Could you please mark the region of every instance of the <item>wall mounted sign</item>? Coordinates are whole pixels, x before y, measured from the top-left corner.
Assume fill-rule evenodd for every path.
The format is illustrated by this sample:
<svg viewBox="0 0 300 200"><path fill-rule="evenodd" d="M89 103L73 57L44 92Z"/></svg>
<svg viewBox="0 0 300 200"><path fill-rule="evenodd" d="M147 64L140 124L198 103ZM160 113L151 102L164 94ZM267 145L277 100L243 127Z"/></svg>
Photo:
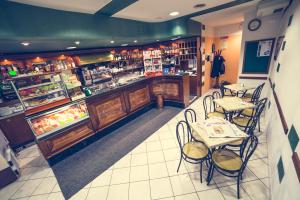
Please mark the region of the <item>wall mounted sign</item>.
<svg viewBox="0 0 300 200"><path fill-rule="evenodd" d="M258 46L257 53L257 57L270 56L273 44L273 40L266 40L262 41L259 41Z"/></svg>

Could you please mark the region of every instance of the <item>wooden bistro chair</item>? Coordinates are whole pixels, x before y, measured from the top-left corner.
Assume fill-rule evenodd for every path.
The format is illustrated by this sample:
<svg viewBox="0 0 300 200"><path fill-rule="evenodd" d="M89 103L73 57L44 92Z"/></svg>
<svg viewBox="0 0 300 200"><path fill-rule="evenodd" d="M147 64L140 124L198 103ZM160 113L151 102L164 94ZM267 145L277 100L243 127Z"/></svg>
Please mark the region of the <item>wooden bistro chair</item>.
<svg viewBox="0 0 300 200"><path fill-rule="evenodd" d="M218 99L222 98L222 96L220 92L216 91L215 91L212 93L213 99ZM215 111L221 113L223 113L224 115L225 111L224 110L221 106L217 105L214 101L215 107Z"/></svg>
<svg viewBox="0 0 300 200"><path fill-rule="evenodd" d="M265 107L266 101L267 103L267 98L263 98L265 99L261 99L256 105L255 108L251 109L251 111L245 111L249 114L248 116L241 114L240 114L237 116L232 118L232 123L233 123L243 130L246 131L251 122L251 119L252 121L253 117L257 117L258 121L259 120L262 113ZM243 110L242 113L244 112Z"/></svg>
<svg viewBox="0 0 300 200"><path fill-rule="evenodd" d="M251 156L255 150L257 146L258 142L258 140L256 136L252 135L244 141L243 146L244 146L241 155L239 155L233 151L228 149L221 149L215 150L212 154L211 164L210 166L207 185L209 185L211 180L213 177L214 170L216 170L220 173L225 176L236 178L237 178L237 197L239 200L240 196L240 181L242 180L242 176L248 162Z"/></svg>
<svg viewBox="0 0 300 200"><path fill-rule="evenodd" d="M259 85L254 91L251 95L251 93L247 93L243 94L243 96L241 97L243 101L251 102L253 103L257 103L259 101L262 90L265 84L264 82L263 84Z"/></svg>
<svg viewBox="0 0 300 200"><path fill-rule="evenodd" d="M200 179L202 184L202 168L203 162L209 160L209 151L207 147L204 143L195 141L193 141L188 123L182 120L183 121L179 121L176 127L176 134L180 149L180 159L177 171L178 173L182 160L183 159L192 164L200 164Z"/></svg>
<svg viewBox="0 0 300 200"><path fill-rule="evenodd" d="M204 97L203 101L203 105L205 113L205 119L212 118L212 117L216 117L225 118L225 114L223 113L217 112L216 107L216 106L213 100L214 100L214 97L212 95L208 95Z"/></svg>

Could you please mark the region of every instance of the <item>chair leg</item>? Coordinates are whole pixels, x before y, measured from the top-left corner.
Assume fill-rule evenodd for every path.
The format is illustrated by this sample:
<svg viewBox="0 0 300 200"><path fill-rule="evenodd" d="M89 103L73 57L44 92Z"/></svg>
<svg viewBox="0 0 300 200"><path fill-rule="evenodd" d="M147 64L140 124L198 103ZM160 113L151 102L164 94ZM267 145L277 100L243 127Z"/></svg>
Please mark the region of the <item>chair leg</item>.
<svg viewBox="0 0 300 200"><path fill-rule="evenodd" d="M210 171L208 177L207 185L209 185L213 176L214 171L214 167L212 163L211 164Z"/></svg>
<svg viewBox="0 0 300 200"><path fill-rule="evenodd" d="M202 184L202 161L200 164L200 181Z"/></svg>
<svg viewBox="0 0 300 200"><path fill-rule="evenodd" d="M261 132L260 123L260 118L259 116L258 123L258 128L259 132Z"/></svg>
<svg viewBox="0 0 300 200"><path fill-rule="evenodd" d="M238 176L237 181L237 198L240 199L240 176Z"/></svg>
<svg viewBox="0 0 300 200"><path fill-rule="evenodd" d="M177 173L178 173L182 160L182 155L181 155L179 164L177 169Z"/></svg>

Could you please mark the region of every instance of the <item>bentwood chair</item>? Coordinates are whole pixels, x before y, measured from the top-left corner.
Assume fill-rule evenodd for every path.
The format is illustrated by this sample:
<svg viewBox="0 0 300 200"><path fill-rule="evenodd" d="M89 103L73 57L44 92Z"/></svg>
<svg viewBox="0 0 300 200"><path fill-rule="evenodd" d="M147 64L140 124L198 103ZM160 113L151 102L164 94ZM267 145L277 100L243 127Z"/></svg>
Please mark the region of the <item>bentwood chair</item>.
<svg viewBox="0 0 300 200"><path fill-rule="evenodd" d="M193 141L188 123L182 120L183 121L179 121L176 127L176 134L180 149L180 159L177 171L178 173L182 160L182 159L192 164L200 164L200 179L202 184L202 168L203 162L209 160L209 151L207 147L204 143Z"/></svg>
<svg viewBox="0 0 300 200"><path fill-rule="evenodd" d="M243 150L240 155L239 155L233 151L228 149L221 149L215 150L212 154L211 164L210 166L207 185L209 185L211 180L213 177L214 170L216 170L223 175L229 177L237 178L237 197L239 200L240 196L240 181L242 180L242 176L247 164L249 160L256 148L258 143L258 140L256 136L252 135L243 142Z"/></svg>
<svg viewBox="0 0 300 200"><path fill-rule="evenodd" d="M241 112L241 115L247 117L251 117L255 115L256 113L256 109L254 108L252 109L246 109ZM255 103L257 104L255 105L259 105L260 104L264 105L261 111L261 112L263 111L267 101L267 98L264 98L262 99ZM260 133L260 121L261 115L260 113L258 120L258 129Z"/></svg>
<svg viewBox="0 0 300 200"><path fill-rule="evenodd" d="M222 98L222 95L219 93L221 92L215 91L212 93L213 99L218 99ZM215 105L215 110L216 112L225 113L224 109L220 106L218 106L218 105L214 103Z"/></svg>
<svg viewBox="0 0 300 200"><path fill-rule="evenodd" d="M184 113L185 120L188 124L190 128L190 123L193 123L197 121L197 118L195 110L194 110L190 108L188 109L186 109ZM202 142L202 139L198 136L200 135L196 134L193 130L190 130L191 134L193 140L200 142Z"/></svg>
<svg viewBox="0 0 300 200"><path fill-rule="evenodd" d="M230 90L225 88L223 83L220 84L220 90L222 98L223 97L230 96L228 97L232 96L236 96L236 93L235 93Z"/></svg>
<svg viewBox="0 0 300 200"><path fill-rule="evenodd" d="M248 127L246 127L245 133L250 137L254 135L254 132L259 119L259 116L258 115L254 115L251 120L251 122ZM225 148L228 149L232 150L237 151L237 150L240 151L240 156L242 151L243 151L243 147L244 139L239 139L241 140L238 140L234 142L232 142L226 145ZM234 147L234 149L233 149L230 147ZM237 148L239 149L236 149Z"/></svg>
<svg viewBox="0 0 300 200"><path fill-rule="evenodd" d="M232 123L233 123L243 130L246 131L253 118L254 117L255 117L259 120L263 111L265 107L266 101L267 103L267 98L263 98L265 99L261 99L256 105L255 108L248 110L250 111L245 111L249 114L248 116L240 114L237 116L232 118Z"/></svg>
<svg viewBox="0 0 300 200"><path fill-rule="evenodd" d="M211 118L214 117L225 118L225 114L223 113L217 112L216 110L216 106L213 100L214 100L213 96L212 95L208 95L204 97L203 101L203 105L205 113L205 119Z"/></svg>
<svg viewBox="0 0 300 200"><path fill-rule="evenodd" d="M241 97L243 101L251 102L253 103L257 103L259 101L262 90L265 84L264 82L263 84L259 85L254 91L251 95L251 93L247 93L243 94L243 96Z"/></svg>

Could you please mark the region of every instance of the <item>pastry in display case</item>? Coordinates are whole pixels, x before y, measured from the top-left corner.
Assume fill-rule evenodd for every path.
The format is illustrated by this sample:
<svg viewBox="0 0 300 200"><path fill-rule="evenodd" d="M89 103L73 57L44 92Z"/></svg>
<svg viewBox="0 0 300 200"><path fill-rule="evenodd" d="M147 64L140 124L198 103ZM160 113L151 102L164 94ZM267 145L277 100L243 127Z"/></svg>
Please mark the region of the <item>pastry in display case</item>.
<svg viewBox="0 0 300 200"><path fill-rule="evenodd" d="M88 118L89 118L89 116L86 105L84 101L78 101L73 103L72 103L54 110L40 114L27 118L27 120L33 132L37 139L41 139L52 134L58 133L66 128L67 128L75 124Z"/></svg>
<svg viewBox="0 0 300 200"><path fill-rule="evenodd" d="M62 74L62 78L67 89L69 96L71 99L73 101L84 98L85 96L85 95L82 90L81 86L82 86L81 82L79 81L76 75L71 72L71 70L67 70L69 71L64 71Z"/></svg>
<svg viewBox="0 0 300 200"><path fill-rule="evenodd" d="M38 75L25 78L21 79L12 80L13 85L24 108L24 110L28 110L57 101L69 98L60 74L49 74L45 75Z"/></svg>

